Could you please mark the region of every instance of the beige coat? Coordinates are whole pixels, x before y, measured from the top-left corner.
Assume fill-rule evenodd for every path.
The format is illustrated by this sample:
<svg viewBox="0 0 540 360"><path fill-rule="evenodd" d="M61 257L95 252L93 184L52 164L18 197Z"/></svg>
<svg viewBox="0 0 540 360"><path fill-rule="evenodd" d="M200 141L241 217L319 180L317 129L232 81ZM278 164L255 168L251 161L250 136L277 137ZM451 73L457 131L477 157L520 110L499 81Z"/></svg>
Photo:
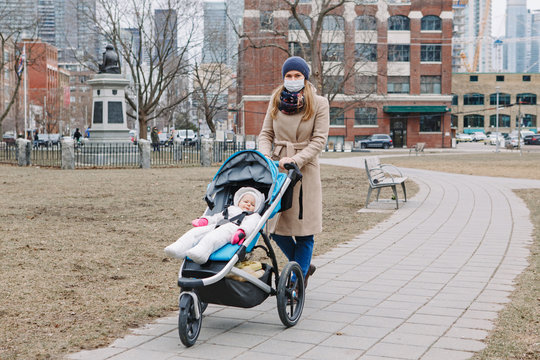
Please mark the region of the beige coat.
<svg viewBox="0 0 540 360"><path fill-rule="evenodd" d="M259 138L259 151L266 156L274 160L278 160L283 157L291 157L300 169L304 178L294 188L293 204L291 208L280 215L277 225L273 232L280 235L299 236L313 235L322 232L322 193L320 175L320 168L318 160L319 155L326 145L329 128L329 104L326 98L314 94L315 100L315 113L314 117L305 121L300 121L303 113L288 115L278 112L277 118L273 120L270 114L270 105L267 111ZM299 192L301 184L303 189L303 219L299 219Z"/></svg>

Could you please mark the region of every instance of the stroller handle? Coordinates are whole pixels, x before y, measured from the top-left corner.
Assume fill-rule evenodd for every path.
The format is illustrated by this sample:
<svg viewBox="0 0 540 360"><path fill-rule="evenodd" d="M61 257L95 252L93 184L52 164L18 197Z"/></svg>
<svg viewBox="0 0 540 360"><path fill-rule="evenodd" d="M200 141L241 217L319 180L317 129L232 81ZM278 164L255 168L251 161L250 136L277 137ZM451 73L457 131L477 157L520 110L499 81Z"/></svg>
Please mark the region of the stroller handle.
<svg viewBox="0 0 540 360"><path fill-rule="evenodd" d="M302 174L300 170L297 165L293 162L289 163L284 164L284 168L289 171L288 172L288 176L292 181L293 186L297 182L302 179ZM279 161L273 161L275 165L279 168Z"/></svg>

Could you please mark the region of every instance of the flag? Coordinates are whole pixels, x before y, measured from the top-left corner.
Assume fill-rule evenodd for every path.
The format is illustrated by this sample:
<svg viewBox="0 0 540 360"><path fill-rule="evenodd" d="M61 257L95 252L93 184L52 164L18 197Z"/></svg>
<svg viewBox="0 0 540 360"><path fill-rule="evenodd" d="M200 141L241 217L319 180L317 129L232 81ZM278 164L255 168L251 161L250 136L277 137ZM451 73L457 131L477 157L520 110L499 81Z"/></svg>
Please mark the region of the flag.
<svg viewBox="0 0 540 360"><path fill-rule="evenodd" d="M19 77L20 77L24 69L25 62L26 60L25 49L23 49L23 52L20 57L17 65L17 69L16 70Z"/></svg>

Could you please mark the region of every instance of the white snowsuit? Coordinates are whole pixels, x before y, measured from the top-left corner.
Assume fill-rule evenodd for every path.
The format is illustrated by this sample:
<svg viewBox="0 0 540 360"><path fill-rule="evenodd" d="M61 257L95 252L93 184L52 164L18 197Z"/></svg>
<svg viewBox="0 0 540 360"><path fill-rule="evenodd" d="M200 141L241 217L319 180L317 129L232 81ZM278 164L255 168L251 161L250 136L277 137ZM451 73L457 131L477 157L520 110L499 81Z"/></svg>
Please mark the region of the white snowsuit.
<svg viewBox="0 0 540 360"><path fill-rule="evenodd" d="M256 228L256 226L261 217L257 212L245 216L240 225L232 222L228 222L216 228L219 221L224 219L224 213L219 213L214 215L201 217L208 220L208 225L194 228L190 230L183 235L174 243L166 247L165 251L169 256L177 258L184 258L187 256L195 262L199 264L203 264L207 262L211 254L215 251L231 241L231 238L238 229L242 229L245 233L247 238ZM228 213L228 218L230 219L242 213L241 209L234 205L227 207Z"/></svg>

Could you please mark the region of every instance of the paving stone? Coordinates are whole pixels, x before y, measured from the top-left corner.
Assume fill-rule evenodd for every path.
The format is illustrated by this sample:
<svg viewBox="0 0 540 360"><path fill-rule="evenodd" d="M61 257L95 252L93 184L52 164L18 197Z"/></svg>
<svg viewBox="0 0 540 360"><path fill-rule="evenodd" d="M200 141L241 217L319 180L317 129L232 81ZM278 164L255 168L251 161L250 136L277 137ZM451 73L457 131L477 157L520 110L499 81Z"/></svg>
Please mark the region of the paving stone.
<svg viewBox="0 0 540 360"><path fill-rule="evenodd" d="M431 348L420 360L463 360L470 359L475 353L469 352L452 350L437 348Z"/></svg>
<svg viewBox="0 0 540 360"><path fill-rule="evenodd" d="M382 342L377 344L367 351L366 355L384 356L389 357L395 359L419 359L420 357L425 351L425 347L397 344Z"/></svg>
<svg viewBox="0 0 540 360"><path fill-rule="evenodd" d="M298 359L326 360L331 359L349 360L358 359L363 352L363 350L345 348L341 348L321 346L316 346L318 347L312 349L298 357Z"/></svg>
<svg viewBox="0 0 540 360"><path fill-rule="evenodd" d="M72 360L100 360L109 359L110 357L125 351L125 349L108 347L109 348L104 348L93 350L84 350L80 352L72 354L67 355L66 358Z"/></svg>
<svg viewBox="0 0 540 360"><path fill-rule="evenodd" d="M219 359L234 359L246 349L238 347L218 345L206 343L201 344L197 343L192 347L185 349L182 353L183 356L201 359L208 359L212 360L216 359L216 354L219 354Z"/></svg>
<svg viewBox="0 0 540 360"><path fill-rule="evenodd" d="M322 342L334 334L334 333L323 332L306 330L304 329L297 329L296 327L292 327L285 330L277 334L273 339L280 340L290 341L294 338L294 341L312 344L318 344Z"/></svg>
<svg viewBox="0 0 540 360"><path fill-rule="evenodd" d="M488 334L488 331L476 329L464 328L456 327L452 327L445 335L445 336L458 338L478 340L481 340L486 338Z"/></svg>
<svg viewBox="0 0 540 360"><path fill-rule="evenodd" d="M447 337L443 337L437 341L432 347L464 351L472 351L477 352L485 348L486 344L483 342L476 340Z"/></svg>
<svg viewBox="0 0 540 360"><path fill-rule="evenodd" d="M259 352L270 354L282 355L289 356L293 356L297 357L313 348L315 345L307 343L302 343L291 341L278 340L274 339L270 339L266 341L253 348L254 351Z"/></svg>

